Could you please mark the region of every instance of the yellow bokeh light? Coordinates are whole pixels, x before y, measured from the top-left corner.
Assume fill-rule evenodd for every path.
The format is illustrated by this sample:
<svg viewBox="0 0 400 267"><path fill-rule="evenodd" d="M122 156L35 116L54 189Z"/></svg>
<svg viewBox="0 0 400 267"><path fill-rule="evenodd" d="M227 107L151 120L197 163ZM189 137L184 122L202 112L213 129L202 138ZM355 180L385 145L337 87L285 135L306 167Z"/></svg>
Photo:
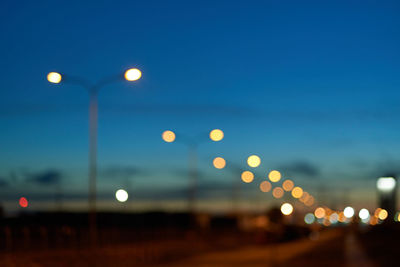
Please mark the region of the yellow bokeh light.
<svg viewBox="0 0 400 267"><path fill-rule="evenodd" d="M213 161L213 163L214 167L218 169L222 169L226 166L226 162L224 158L220 157L216 157Z"/></svg>
<svg viewBox="0 0 400 267"><path fill-rule="evenodd" d="M293 189L294 185L293 181L292 181L288 179L289 180L285 180L282 185L283 189L286 191L291 191Z"/></svg>
<svg viewBox="0 0 400 267"><path fill-rule="evenodd" d="M289 203L284 203L283 205L282 203L281 210L282 214L286 215L290 215L293 211L293 206Z"/></svg>
<svg viewBox="0 0 400 267"><path fill-rule="evenodd" d="M128 69L125 73L124 76L127 81L135 81L140 79L142 75L141 71L140 70L135 68L130 68L132 69Z"/></svg>
<svg viewBox="0 0 400 267"><path fill-rule="evenodd" d="M162 134L162 138L165 142L169 142L169 143L174 141L176 137L175 133L169 130L165 131Z"/></svg>
<svg viewBox="0 0 400 267"><path fill-rule="evenodd" d="M314 212L315 217L319 219L323 218L324 217L326 213L324 208L320 207L318 207Z"/></svg>
<svg viewBox="0 0 400 267"><path fill-rule="evenodd" d="M248 171L244 171L241 175L241 178L243 182L247 183L251 183L254 179L254 174L252 172Z"/></svg>
<svg viewBox="0 0 400 267"><path fill-rule="evenodd" d="M274 188L272 193L273 197L274 197L278 199L283 197L284 193L283 189L281 187L278 187Z"/></svg>
<svg viewBox="0 0 400 267"><path fill-rule="evenodd" d="M222 130L219 129L215 129L210 132L209 136L212 141L220 141L224 138L224 134Z"/></svg>
<svg viewBox="0 0 400 267"><path fill-rule="evenodd" d="M275 170L271 171L268 175L269 179L273 182L278 182L281 178L281 173L279 171Z"/></svg>
<svg viewBox="0 0 400 267"><path fill-rule="evenodd" d="M384 220L388 217L388 213L385 209L381 209L378 215L378 217L380 220Z"/></svg>
<svg viewBox="0 0 400 267"><path fill-rule="evenodd" d="M250 167L258 167L260 165L261 161L260 157L259 157L256 155L252 155L248 157L247 162Z"/></svg>
<svg viewBox="0 0 400 267"><path fill-rule="evenodd" d="M60 73L54 72L49 72L47 76L47 80L52 83L60 83L62 79L62 77Z"/></svg>
<svg viewBox="0 0 400 267"><path fill-rule="evenodd" d="M259 185L261 191L264 192L268 192L270 191L272 187L271 183L267 181L264 181L260 183L260 187Z"/></svg>
<svg viewBox="0 0 400 267"><path fill-rule="evenodd" d="M303 195L303 191L301 187L294 187L292 191L292 193L291 193L294 198L299 198Z"/></svg>

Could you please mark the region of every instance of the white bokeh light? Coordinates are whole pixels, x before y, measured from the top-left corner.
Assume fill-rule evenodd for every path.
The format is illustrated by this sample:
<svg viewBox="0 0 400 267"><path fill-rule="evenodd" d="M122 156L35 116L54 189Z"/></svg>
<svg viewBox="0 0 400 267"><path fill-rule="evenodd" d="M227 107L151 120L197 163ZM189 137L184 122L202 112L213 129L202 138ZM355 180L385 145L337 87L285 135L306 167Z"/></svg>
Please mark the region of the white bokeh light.
<svg viewBox="0 0 400 267"><path fill-rule="evenodd" d="M126 202L128 198L128 194L127 191L123 190L124 189L120 189L116 191L115 195L116 199L120 202Z"/></svg>
<svg viewBox="0 0 400 267"><path fill-rule="evenodd" d="M354 216L354 209L351 207L347 207L343 210L345 211L343 212L345 217L348 218L350 218Z"/></svg>
<svg viewBox="0 0 400 267"><path fill-rule="evenodd" d="M382 191L387 192L389 192L393 190L396 184L396 180L392 177L382 177L378 179L377 184L377 188Z"/></svg>

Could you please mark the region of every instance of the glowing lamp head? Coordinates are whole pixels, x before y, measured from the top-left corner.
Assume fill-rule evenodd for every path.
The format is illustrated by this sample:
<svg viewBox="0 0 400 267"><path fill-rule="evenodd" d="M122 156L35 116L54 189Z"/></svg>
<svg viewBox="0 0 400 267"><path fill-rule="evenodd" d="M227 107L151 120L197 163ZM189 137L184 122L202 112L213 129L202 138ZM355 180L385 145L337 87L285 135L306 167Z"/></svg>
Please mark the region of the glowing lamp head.
<svg viewBox="0 0 400 267"><path fill-rule="evenodd" d="M209 136L211 140L217 142L217 141L221 141L224 137L224 134L222 130L218 129L215 129L210 132Z"/></svg>
<svg viewBox="0 0 400 267"><path fill-rule="evenodd" d="M252 172L248 171L244 171L241 175L241 178L243 182L247 183L251 183L254 179L254 174Z"/></svg>
<svg viewBox="0 0 400 267"><path fill-rule="evenodd" d="M128 194L127 191L123 190L124 189L120 189L116 191L115 195L116 199L120 202L126 202L128 198Z"/></svg>
<svg viewBox="0 0 400 267"><path fill-rule="evenodd" d="M363 220L365 220L369 218L370 216L369 211L366 209L364 208L360 210L358 216L359 214L359 218Z"/></svg>
<svg viewBox="0 0 400 267"><path fill-rule="evenodd" d="M214 167L218 169L222 169L226 166L226 162L224 158L220 157L216 157L215 159L214 157L213 163Z"/></svg>
<svg viewBox="0 0 400 267"><path fill-rule="evenodd" d="M276 170L272 170L268 175L268 176L270 180L270 181L274 182L278 182L281 178L281 174L280 172Z"/></svg>
<svg viewBox="0 0 400 267"><path fill-rule="evenodd" d="M47 76L47 80L51 83L53 83L57 84L61 82L62 78L61 74L57 72L49 72Z"/></svg>
<svg viewBox="0 0 400 267"><path fill-rule="evenodd" d="M169 130L162 132L162 139L166 142L170 143L174 141L176 137L175 133Z"/></svg>
<svg viewBox="0 0 400 267"><path fill-rule="evenodd" d="M141 71L140 70L135 68L130 68L132 69L128 69L125 73L124 76L127 81L135 81L140 79L142 75Z"/></svg>
<svg viewBox="0 0 400 267"><path fill-rule="evenodd" d="M383 192L390 192L395 188L396 184L396 180L392 177L380 177L377 182L377 186L378 190L382 191Z"/></svg>

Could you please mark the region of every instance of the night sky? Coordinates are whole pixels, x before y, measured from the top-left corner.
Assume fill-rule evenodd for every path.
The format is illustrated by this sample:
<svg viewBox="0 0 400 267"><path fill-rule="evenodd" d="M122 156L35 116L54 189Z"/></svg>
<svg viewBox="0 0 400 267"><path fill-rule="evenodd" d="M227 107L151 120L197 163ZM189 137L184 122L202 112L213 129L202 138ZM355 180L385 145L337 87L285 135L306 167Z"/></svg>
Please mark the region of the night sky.
<svg viewBox="0 0 400 267"><path fill-rule="evenodd" d="M27 196L32 210L48 210L61 205L66 209L85 209L87 204L88 124L88 95L84 89L70 84L49 84L45 75L51 71L80 76L94 82L111 75L120 74L132 66L142 70L143 78L135 82L120 81L102 89L99 96L98 191L100 209L125 209L114 198L115 189L126 188L131 195L127 205L134 209L178 209L184 205L187 181L187 148L179 142L168 144L162 141L161 134L166 128L191 137L206 136L211 129L220 128L226 133L223 142L206 142L199 146L200 197L205 208L229 209L233 181L241 178L229 169L217 170L211 166L212 157L221 156L246 170L246 158L252 154L260 155L263 164L255 170L258 180L250 184L242 184L242 206L262 208L275 203L270 194L261 194L257 186L270 170L277 169L316 196L321 203L342 207L348 205L375 207L375 179L389 173L400 174L399 116L400 112L400 3L396 1L3 1L0 5L0 68L0 200L7 211L18 210L18 197Z"/></svg>

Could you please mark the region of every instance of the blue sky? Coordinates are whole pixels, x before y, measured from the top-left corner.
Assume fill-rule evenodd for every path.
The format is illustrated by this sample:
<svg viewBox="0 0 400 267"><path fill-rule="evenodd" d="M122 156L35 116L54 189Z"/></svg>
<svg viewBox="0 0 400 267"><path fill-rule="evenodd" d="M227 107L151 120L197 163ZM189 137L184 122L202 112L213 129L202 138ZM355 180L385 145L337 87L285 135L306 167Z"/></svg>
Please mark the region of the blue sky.
<svg viewBox="0 0 400 267"><path fill-rule="evenodd" d="M374 192L373 178L381 173L396 170L400 149L397 139L400 129L398 122L399 108L400 32L399 4L395 1L271 1L100 1L27 1L13 2L1 3L0 14L1 43L0 104L0 177L9 184L0 188L8 202L21 194L46 195L51 187L28 184L29 177L51 170L59 170L63 175L62 182L66 192L86 193L87 176L87 93L81 88L69 84L49 85L44 76L50 71L79 75L93 81L122 72L133 65L143 70L143 79L133 84L122 82L104 88L99 97L99 172L108 168L136 168L142 170L131 179L132 187L141 192L144 199L152 200L151 188L157 187L161 198L173 189L185 188L185 179L176 174L175 170L186 168L186 148L179 144L164 144L159 135L166 128L191 136L217 128L224 129L226 136L224 142L205 144L199 148L200 166L207 180L228 184L231 178L229 171L219 172L210 168L209 159L216 155L222 155L244 167L245 158L251 154L261 155L263 162L258 173L263 174L272 169L283 168L282 172L317 193L319 184L329 184L334 196L343 188L360 188L353 201L375 203L369 196ZM122 178L99 177L99 190L111 196L114 189L120 186ZM314 167L318 174L313 176L290 167L300 163ZM257 185L251 185L247 198L255 195ZM11 182L11 173L16 173L18 182ZM229 194L220 186L221 196Z"/></svg>

